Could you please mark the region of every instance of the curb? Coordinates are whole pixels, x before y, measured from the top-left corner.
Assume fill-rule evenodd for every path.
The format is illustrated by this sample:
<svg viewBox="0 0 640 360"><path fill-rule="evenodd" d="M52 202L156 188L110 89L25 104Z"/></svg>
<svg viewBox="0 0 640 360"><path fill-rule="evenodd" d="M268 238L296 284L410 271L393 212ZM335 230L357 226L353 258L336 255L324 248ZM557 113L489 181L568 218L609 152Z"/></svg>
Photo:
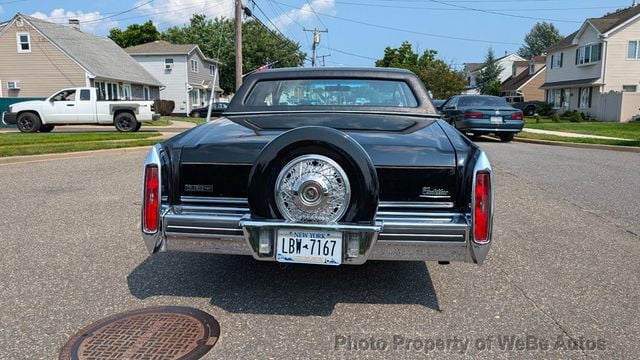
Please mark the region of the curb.
<svg viewBox="0 0 640 360"><path fill-rule="evenodd" d="M58 160L78 158L87 157L95 155L103 154L107 155L114 154L131 153L147 151L151 148L151 144L150 146L126 147L122 148L94 150L88 151L68 152L34 155L27 155L4 157L0 158L0 165L5 165L19 163L35 162L51 160Z"/></svg>
<svg viewBox="0 0 640 360"><path fill-rule="evenodd" d="M586 144L582 143L562 142L545 140L520 138L516 137L513 141L518 142L535 144L542 145L558 146L567 147L587 149L606 150L623 152L640 153L640 147L637 147L599 144Z"/></svg>

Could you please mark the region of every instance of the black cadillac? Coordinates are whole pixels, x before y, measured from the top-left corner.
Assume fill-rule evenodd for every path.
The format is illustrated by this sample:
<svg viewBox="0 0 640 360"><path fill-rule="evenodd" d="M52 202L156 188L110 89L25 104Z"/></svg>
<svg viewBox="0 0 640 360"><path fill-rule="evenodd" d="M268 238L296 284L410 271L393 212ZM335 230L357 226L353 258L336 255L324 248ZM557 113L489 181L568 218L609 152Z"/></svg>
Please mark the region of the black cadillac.
<svg viewBox="0 0 640 360"><path fill-rule="evenodd" d="M301 68L269 70L249 75L221 118L189 130L153 147L145 160L143 177L142 232L149 253L178 251L249 255L258 260L329 265L362 264L368 260L459 261L481 264L487 255L491 242L493 207L492 177L490 164L484 152L441 118L431 103L423 83L412 72L396 69Z"/></svg>

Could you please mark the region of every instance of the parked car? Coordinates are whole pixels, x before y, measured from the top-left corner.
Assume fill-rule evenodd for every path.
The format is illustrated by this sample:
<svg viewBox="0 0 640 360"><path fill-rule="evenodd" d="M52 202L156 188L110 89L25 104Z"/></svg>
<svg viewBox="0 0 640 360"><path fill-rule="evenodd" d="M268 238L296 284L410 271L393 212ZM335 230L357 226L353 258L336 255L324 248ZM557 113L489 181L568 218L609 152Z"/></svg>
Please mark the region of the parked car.
<svg viewBox="0 0 640 360"><path fill-rule="evenodd" d="M525 101L524 96L504 96L505 100L512 106L517 109L522 110L525 116L534 116L538 108L543 101Z"/></svg>
<svg viewBox="0 0 640 360"><path fill-rule="evenodd" d="M440 99L432 99L432 103L436 109L436 110L440 111L442 109L442 105L446 102L446 100Z"/></svg>
<svg viewBox="0 0 640 360"><path fill-rule="evenodd" d="M228 106L228 103L212 103L211 117L219 117L225 111ZM192 110L189 114L190 117L197 117L206 118L209 106L204 107L196 108Z"/></svg>
<svg viewBox="0 0 640 360"><path fill-rule="evenodd" d="M71 88L58 91L45 100L29 101L22 102L11 105L3 115L3 124L16 124L18 129L22 132L49 132L59 125L76 125L80 124L103 125L115 125L116 129L122 132L134 132L140 129L142 121L149 121L159 119L160 115L154 113L153 101L102 101L97 88Z"/></svg>
<svg viewBox="0 0 640 360"><path fill-rule="evenodd" d="M149 253L181 251L244 255L263 261L332 265L364 263L368 260L459 261L482 264L491 246L493 204L492 169L484 152L443 120L432 105L423 83L411 71L396 69L296 68L263 71L247 76L222 118L189 130L154 146L144 162L143 173L141 232ZM305 101L288 101L294 97Z"/></svg>
<svg viewBox="0 0 640 360"><path fill-rule="evenodd" d="M452 97L443 105L442 112L445 120L464 133L471 133L475 136L479 136L487 134L494 134L500 138L502 142L510 142L518 132L522 131L524 124L524 119L523 112L509 105L504 98L495 96L481 95L458 95Z"/></svg>

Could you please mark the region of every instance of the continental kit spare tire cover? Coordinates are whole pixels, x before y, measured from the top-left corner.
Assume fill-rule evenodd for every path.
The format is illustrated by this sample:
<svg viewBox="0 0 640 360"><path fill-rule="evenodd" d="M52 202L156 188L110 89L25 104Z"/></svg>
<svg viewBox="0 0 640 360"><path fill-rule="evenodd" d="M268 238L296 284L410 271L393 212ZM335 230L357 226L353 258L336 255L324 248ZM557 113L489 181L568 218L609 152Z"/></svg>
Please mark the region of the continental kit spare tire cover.
<svg viewBox="0 0 640 360"><path fill-rule="evenodd" d="M251 214L254 218L271 219L282 219L295 222L312 223L373 223L377 209L379 184L375 168L369 156L359 143L345 133L332 128L316 126L309 126L290 130L273 139L262 150L250 172L248 188L248 198Z"/></svg>

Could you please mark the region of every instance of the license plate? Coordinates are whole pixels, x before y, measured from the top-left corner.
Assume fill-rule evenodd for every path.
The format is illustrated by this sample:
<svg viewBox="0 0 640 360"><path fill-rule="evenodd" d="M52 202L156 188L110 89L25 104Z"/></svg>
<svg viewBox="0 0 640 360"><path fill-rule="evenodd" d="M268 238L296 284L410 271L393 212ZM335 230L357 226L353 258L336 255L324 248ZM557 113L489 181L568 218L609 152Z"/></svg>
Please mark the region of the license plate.
<svg viewBox="0 0 640 360"><path fill-rule="evenodd" d="M490 118L490 122L493 124L499 124L503 123L503 118L500 116L491 116Z"/></svg>
<svg viewBox="0 0 640 360"><path fill-rule="evenodd" d="M342 233L338 231L306 230L297 229L281 229L277 231L277 241L276 258L277 262L316 264L331 265L340 265L342 260Z"/></svg>

